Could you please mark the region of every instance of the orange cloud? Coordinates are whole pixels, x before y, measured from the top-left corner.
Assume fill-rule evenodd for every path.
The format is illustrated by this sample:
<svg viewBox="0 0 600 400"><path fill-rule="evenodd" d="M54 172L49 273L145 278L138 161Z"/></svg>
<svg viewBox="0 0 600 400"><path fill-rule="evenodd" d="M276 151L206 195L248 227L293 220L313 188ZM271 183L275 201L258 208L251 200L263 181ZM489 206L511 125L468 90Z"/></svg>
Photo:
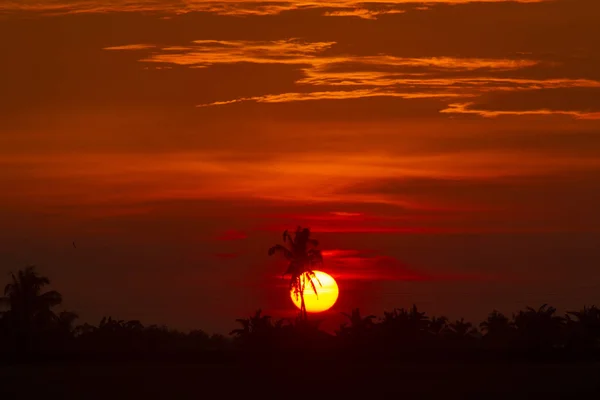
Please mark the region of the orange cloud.
<svg viewBox="0 0 600 400"><path fill-rule="evenodd" d="M331 84L332 82L315 80L319 77L354 76L360 78L362 73L367 84L369 79L378 80L388 76L395 77L393 70L382 72L373 69L394 68L399 72L404 68L425 68L426 73L416 74L404 74L399 76L424 76L434 71L472 71L477 70L510 71L538 65L541 61L529 59L499 59L440 57L400 57L384 54L367 56L363 55L325 55L324 52L333 48L337 43L332 41L316 42L308 42L292 39L269 41L260 41L238 40L234 41L218 40L197 40L188 46L167 46L147 57L140 59L141 62L150 62L192 66L210 66L220 64L251 63L264 64L289 64L301 66L307 77L297 83L314 84ZM148 45L130 45L133 51ZM346 65L351 68L346 71L335 70ZM107 49L118 49L127 50L127 46L120 46ZM364 71L355 71L356 67ZM441 80L441 84L448 83ZM390 84L398 82L394 80Z"/></svg>
<svg viewBox="0 0 600 400"><path fill-rule="evenodd" d="M439 207L440 202L434 203L429 199L413 198L410 194L354 192L347 190L359 182L370 182L401 177L436 177L442 179L494 179L506 176L523 176L550 175L557 172L582 171L600 168L600 161L596 159L562 156L548 157L544 154L492 151L458 152L447 154L397 157L386 153L298 154L291 158L287 154L262 162L221 160L217 154L207 152L142 155L87 154L79 156L71 154L56 155L46 158L38 155L30 157L3 157L7 171L19 167L21 180L11 181L5 194L6 203L25 196L31 204L59 205L68 199L75 199L81 206L117 203L124 207L137 203L177 199L213 199L217 200L260 199L268 201L297 202L299 198L308 203L336 204L361 203L383 204L415 210ZM331 215L329 220L315 221L317 229L336 229L389 232L402 232L433 231L428 226L390 224L390 220L378 220L372 217ZM47 182L52 182L52 193L47 193ZM307 183L298 187L299 180Z"/></svg>
<svg viewBox="0 0 600 400"><path fill-rule="evenodd" d="M353 8L355 9L332 11L323 13L326 16L349 17L355 17L372 20L377 19L378 16L388 14L401 14L407 12L404 10L372 10L360 8Z"/></svg>
<svg viewBox="0 0 600 400"><path fill-rule="evenodd" d="M385 91L373 89L365 89L363 90L335 91L318 92L296 93L288 93L277 95L272 95L258 96L247 98L242 98L231 100L198 105L197 107L205 107L231 104L248 101L253 101L263 103L280 103L300 101L355 99L373 97L394 97L406 99L427 98L469 97L469 94L464 95L452 93L399 93L391 91Z"/></svg>
<svg viewBox="0 0 600 400"><path fill-rule="evenodd" d="M222 15L238 16L257 15L276 15L286 11L309 9L341 9L338 14L334 11L325 11L323 15L338 16L353 16L363 18L372 19L378 15L403 12L393 7L412 7L419 10L428 10L421 3L414 0L391 0L383 1L373 0L357 1L349 0L327 1L309 1L305 0L289 1L233 0L212 1L208 0L189 0L175 1L153 0L118 0L109 2L98 0L77 0L73 1L59 0L48 0L44 1L26 0L16 1L10 0L0 3L0 13L33 12L51 15L94 13L127 12L151 12L173 14L183 14L191 12L207 12ZM505 2L516 3L539 3L553 0L427 0L427 4L499 3Z"/></svg>
<svg viewBox="0 0 600 400"><path fill-rule="evenodd" d="M103 49L105 50L144 50L153 48L157 47L155 45L147 44L133 44L129 45L117 46L107 47Z"/></svg>
<svg viewBox="0 0 600 400"><path fill-rule="evenodd" d="M336 41L309 42L293 39L270 41L226 40L198 40L187 46L170 46L159 48L138 61L146 63L182 65L192 68L207 68L225 64L249 63L258 64L277 64L297 66L303 75L295 83L301 91L268 94L258 96L242 97L199 104L198 107L219 106L243 102L278 103L305 101L352 99L375 97L394 97L404 99L419 99L430 98L449 99L453 98L472 99L493 92L511 92L567 88L600 88L600 80L573 78L525 78L517 72L531 68L555 65L548 62L531 58L512 58L404 57L383 54L367 55L335 54ZM464 101L451 104L441 111L445 114L470 114L488 117L500 115L538 115L561 114L580 119L597 119L596 114L582 111L551 111L546 110L500 111L482 111L466 107ZM113 50L146 50L149 45L138 45L107 47ZM340 88L332 91L332 87Z"/></svg>
<svg viewBox="0 0 600 400"><path fill-rule="evenodd" d="M232 64L241 62L263 64L313 64L317 58L317 54L332 47L336 42L305 42L294 39L266 41L259 41L239 40L235 41L217 40L195 40L191 46L172 47L161 48L162 52L141 59L140 62L149 62L181 65L208 66L219 64Z"/></svg>
<svg viewBox="0 0 600 400"><path fill-rule="evenodd" d="M470 114L477 115L488 118L492 118L502 116L518 116L539 115L543 116L558 115L570 116L577 119L592 120L600 120L600 112L589 112L579 111L557 110L546 109L526 110L516 110L512 111L502 110L488 110L476 109L468 108L475 103L455 103L449 105L449 107L440 111L441 113L454 114Z"/></svg>

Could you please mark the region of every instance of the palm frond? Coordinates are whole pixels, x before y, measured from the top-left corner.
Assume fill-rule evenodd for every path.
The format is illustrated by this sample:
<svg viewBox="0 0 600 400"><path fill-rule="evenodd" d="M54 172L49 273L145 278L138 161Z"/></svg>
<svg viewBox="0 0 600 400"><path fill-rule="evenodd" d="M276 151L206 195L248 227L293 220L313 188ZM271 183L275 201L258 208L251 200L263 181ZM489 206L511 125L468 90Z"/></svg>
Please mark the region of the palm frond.
<svg viewBox="0 0 600 400"><path fill-rule="evenodd" d="M40 295L38 299L44 304L48 306L49 307L51 307L62 304L62 296L59 292L55 291L49 291Z"/></svg>
<svg viewBox="0 0 600 400"><path fill-rule="evenodd" d="M268 255L271 256L277 252L282 252L287 259L292 259L293 255L291 251L284 246L283 246L279 244L276 245L271 247L268 251Z"/></svg>
<svg viewBox="0 0 600 400"><path fill-rule="evenodd" d="M318 300L318 293L316 287L312 278L309 278L309 281L314 292L317 297Z"/></svg>

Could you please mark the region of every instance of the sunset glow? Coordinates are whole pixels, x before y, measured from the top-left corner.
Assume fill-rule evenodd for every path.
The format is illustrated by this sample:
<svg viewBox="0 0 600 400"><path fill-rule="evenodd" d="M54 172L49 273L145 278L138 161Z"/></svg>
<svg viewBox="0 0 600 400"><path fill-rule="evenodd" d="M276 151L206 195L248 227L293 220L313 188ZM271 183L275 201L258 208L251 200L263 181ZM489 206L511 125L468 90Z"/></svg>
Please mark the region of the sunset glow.
<svg viewBox="0 0 600 400"><path fill-rule="evenodd" d="M191 329L202 319L208 331L229 332L231 320L259 308L275 318L297 312L289 301L289 283L279 279L290 263L290 255L280 252L267 259L267 247L278 244L291 248L281 233L305 226L323 251L323 270L335 278L342 293L337 300L319 287L319 301L309 289L305 291L310 312L330 301L337 313L359 307L363 313L422 302L435 315L458 311L475 320L497 306L509 311L558 296L565 307L598 303L600 244L600 1L596 0L284 0L0 0L0 78L0 227L0 276L33 263L60 285L86 323L110 315Z"/></svg>
<svg viewBox="0 0 600 400"><path fill-rule="evenodd" d="M312 313L317 313L325 311L331 308L337 301L339 293L339 288L334 278L325 272L319 271L313 271L315 274L315 278L313 278L313 282L317 290L317 294L315 294L312 287L309 282L307 282L304 290L304 298L307 312ZM299 310L301 306L301 301L299 296L296 296L291 290L290 295L293 302Z"/></svg>

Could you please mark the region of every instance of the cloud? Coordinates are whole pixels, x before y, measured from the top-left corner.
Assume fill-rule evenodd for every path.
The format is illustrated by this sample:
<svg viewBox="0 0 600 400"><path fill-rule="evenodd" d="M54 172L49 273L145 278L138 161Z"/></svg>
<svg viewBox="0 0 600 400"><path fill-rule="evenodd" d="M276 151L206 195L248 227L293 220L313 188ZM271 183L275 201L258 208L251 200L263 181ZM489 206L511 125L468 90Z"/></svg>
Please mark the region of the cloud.
<svg viewBox="0 0 600 400"><path fill-rule="evenodd" d="M477 115L488 118L493 118L503 116L551 115L566 116L581 120L600 120L600 86L591 82L580 82L581 86L573 87L556 85L548 88L539 88L535 90L524 90L518 93L506 91L504 92L490 93L477 103L464 103L450 104L448 108L440 111L444 113L453 114L468 114Z"/></svg>
<svg viewBox="0 0 600 400"><path fill-rule="evenodd" d="M450 93L402 93L373 89L366 89L362 90L334 91L299 93L288 93L277 95L269 95L244 98L198 105L197 107L205 107L232 104L241 102L252 101L262 103L280 103L317 100L330 100L353 99L376 97L395 97L405 99L428 98L468 97L470 95L461 95Z"/></svg>
<svg viewBox="0 0 600 400"><path fill-rule="evenodd" d="M285 39L287 40L264 41L236 40L195 40L188 46L168 46L163 48L158 52L140 60L142 62L148 62L195 66L210 66L218 64L250 63L263 64L290 64L299 65L317 63L317 55L333 46L336 42L308 42L295 39Z"/></svg>
<svg viewBox="0 0 600 400"><path fill-rule="evenodd" d="M338 280L388 281L393 280L412 281L427 280L431 279L428 275L416 272L393 257L377 255L374 251L365 251L345 249L323 250L324 263L327 267L327 270Z"/></svg>
<svg viewBox="0 0 600 400"><path fill-rule="evenodd" d="M352 55L337 49L338 43L333 41L312 42L296 39L269 41L229 40L197 40L188 45L159 47L141 58L139 62L184 66L195 68L214 68L220 65L254 64L295 66L302 74L294 83L299 90L294 92L276 93L200 103L198 107L220 106L244 102L271 103L284 103L304 101L355 99L375 97L392 97L404 99L461 99L450 103L440 109L441 114L469 114L487 117L506 115L533 115L542 116L558 114L580 119L598 119L597 113L580 110L555 110L539 109L509 110L481 109L474 107L480 98L491 93L523 92L556 89L600 88L600 81L594 79L549 77L535 79L523 77L523 71L534 68L553 68L557 62L543 59L535 59L532 55L508 58L430 57L403 57L386 54L362 55ZM106 49L135 50L145 49L147 45L114 46Z"/></svg>
<svg viewBox="0 0 600 400"><path fill-rule="evenodd" d="M371 0L361 1L349 0L327 1L302 0L292 1L233 0L227 1L191 0L140 0L136 1L126 0L107 1L93 0L41 0L22 0L18 1L10 0L0 3L0 13L32 12L50 15L129 12L149 12L169 14L184 14L192 12L205 12L228 16L248 16L277 15L286 11L299 11L309 9L323 9L326 16L350 16L368 19L372 19L379 15L398 13L402 13L405 7L420 10L428 10L422 4L452 4L485 3L538 3L551 0L429 0L425 3L412 0L389 0L385 1Z"/></svg>
<svg viewBox="0 0 600 400"><path fill-rule="evenodd" d="M379 15L394 14L401 14L407 12L404 10L393 9L385 10L373 10L362 8L355 8L351 9L346 9L333 11L329 11L324 13L325 16L344 17L354 17L375 20Z"/></svg>
<svg viewBox="0 0 600 400"><path fill-rule="evenodd" d="M600 111L596 112L574 111L545 109L523 110L486 110L471 108L475 103L454 103L449 105L449 107L440 111L441 113L454 114L467 114L476 115L488 118L493 118L501 116L545 116L560 115L572 117L577 119L600 120Z"/></svg>
<svg viewBox="0 0 600 400"><path fill-rule="evenodd" d="M107 47L103 49L105 50L142 50L151 49L156 47L155 45L147 44L133 44L129 45L117 46Z"/></svg>
<svg viewBox="0 0 600 400"><path fill-rule="evenodd" d="M339 249L323 250L324 265L326 265L328 272L338 280L342 281L346 280L355 281L470 281L495 280L497 277L486 274L440 274L423 272L409 266L394 257L384 255L380 255L375 251L369 250Z"/></svg>

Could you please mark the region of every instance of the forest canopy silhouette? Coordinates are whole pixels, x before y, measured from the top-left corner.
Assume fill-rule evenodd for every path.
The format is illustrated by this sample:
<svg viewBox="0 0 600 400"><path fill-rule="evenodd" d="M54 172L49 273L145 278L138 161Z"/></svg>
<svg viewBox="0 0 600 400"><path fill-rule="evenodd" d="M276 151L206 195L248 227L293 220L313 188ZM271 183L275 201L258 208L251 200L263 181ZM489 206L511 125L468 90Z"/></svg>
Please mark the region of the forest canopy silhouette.
<svg viewBox="0 0 600 400"><path fill-rule="evenodd" d="M414 359L438 358L445 354L485 357L548 355L564 357L597 357L600 344L600 308L592 306L558 315L555 308L545 304L536 308L526 307L510 317L496 310L491 311L484 321L474 324L463 319L452 321L443 316L429 316L415 306L386 311L380 316L362 314L358 308L344 314L347 320L332 334L319 330L319 319L308 318L303 310L296 320L275 319L259 310L248 317L235 320L237 327L227 336L207 333L201 330L183 332L163 326L145 325L136 320L122 320L108 316L101 319L98 324L77 324L78 315L70 311L56 311L63 301L59 291L47 290L51 280L42 274L33 266L29 266L11 275L1 300L3 309L0 315L0 355L6 360L42 357L187 357L216 360L234 358L248 354L261 354L266 357L300 351L304 354L333 354L352 357L362 356L391 357Z"/></svg>

